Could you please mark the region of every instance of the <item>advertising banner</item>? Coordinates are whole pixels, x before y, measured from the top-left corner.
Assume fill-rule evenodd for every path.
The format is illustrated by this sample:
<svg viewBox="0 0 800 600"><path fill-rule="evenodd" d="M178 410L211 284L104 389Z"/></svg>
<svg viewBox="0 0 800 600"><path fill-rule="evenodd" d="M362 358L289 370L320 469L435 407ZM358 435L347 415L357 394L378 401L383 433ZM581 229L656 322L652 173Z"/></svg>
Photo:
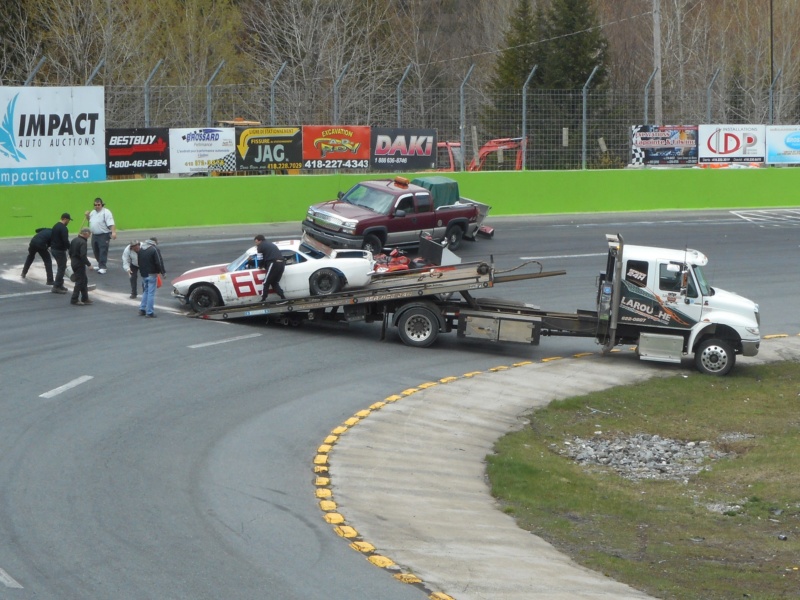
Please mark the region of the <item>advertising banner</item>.
<svg viewBox="0 0 800 600"><path fill-rule="evenodd" d="M154 174L169 173L169 130L165 128L131 128L127 129L106 129L106 165L107 175Z"/></svg>
<svg viewBox="0 0 800 600"><path fill-rule="evenodd" d="M796 125L783 125L779 126L766 126L766 131L767 163L772 164L800 164L800 126Z"/></svg>
<svg viewBox="0 0 800 600"><path fill-rule="evenodd" d="M205 128L169 129L169 156L171 173L207 173L212 171L223 172L234 172L236 167L235 146L236 128Z"/></svg>
<svg viewBox="0 0 800 600"><path fill-rule="evenodd" d="M436 130L428 129L373 128L371 130L371 144L372 154L370 158L371 168L382 170L423 170L436 168L436 155L437 141Z"/></svg>
<svg viewBox="0 0 800 600"><path fill-rule="evenodd" d="M316 169L369 168L370 158L370 126L302 126L303 169Z"/></svg>
<svg viewBox="0 0 800 600"><path fill-rule="evenodd" d="M98 181L105 179L105 139L104 88L99 86L76 87L0 87L0 176L0 185L19 185Z"/></svg>
<svg viewBox="0 0 800 600"><path fill-rule="evenodd" d="M698 126L676 126L636 125L632 127L631 150L631 165L693 165L697 163L698 157L697 139L698 135Z"/></svg>
<svg viewBox="0 0 800 600"><path fill-rule="evenodd" d="M766 154L765 131L765 125L701 125L698 130L698 163L703 164L726 163L764 163Z"/></svg>
<svg viewBox="0 0 800 600"><path fill-rule="evenodd" d="M301 127L259 127L236 127L236 171L268 170L283 171L302 169L303 154Z"/></svg>

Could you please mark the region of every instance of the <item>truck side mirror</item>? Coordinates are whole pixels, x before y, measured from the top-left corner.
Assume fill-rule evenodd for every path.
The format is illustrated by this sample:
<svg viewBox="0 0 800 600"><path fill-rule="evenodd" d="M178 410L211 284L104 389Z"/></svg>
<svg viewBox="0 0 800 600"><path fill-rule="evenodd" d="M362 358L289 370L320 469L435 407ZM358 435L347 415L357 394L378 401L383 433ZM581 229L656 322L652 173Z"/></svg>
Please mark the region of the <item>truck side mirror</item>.
<svg viewBox="0 0 800 600"><path fill-rule="evenodd" d="M397 217L405 217L406 215L406 211L402 209L396 209L394 213L394 216Z"/></svg>
<svg viewBox="0 0 800 600"><path fill-rule="evenodd" d="M337 195L337 199L341 200L343 198L344 194L342 191L339 191Z"/></svg>

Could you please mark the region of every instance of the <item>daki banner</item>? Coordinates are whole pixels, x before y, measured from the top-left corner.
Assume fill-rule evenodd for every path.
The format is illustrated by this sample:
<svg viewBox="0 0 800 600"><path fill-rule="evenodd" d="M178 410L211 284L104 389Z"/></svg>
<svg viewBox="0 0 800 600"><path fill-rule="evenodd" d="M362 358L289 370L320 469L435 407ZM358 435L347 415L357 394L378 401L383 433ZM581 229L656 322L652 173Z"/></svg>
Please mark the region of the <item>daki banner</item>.
<svg viewBox="0 0 800 600"><path fill-rule="evenodd" d="M235 172L236 166L235 147L236 143L234 126L229 128L207 128L169 129L170 173L207 173L212 171L223 172Z"/></svg>
<svg viewBox="0 0 800 600"><path fill-rule="evenodd" d="M417 129L383 128L371 127L371 168L381 170L423 170L436 168L436 156L437 142L436 129Z"/></svg>
<svg viewBox="0 0 800 600"><path fill-rule="evenodd" d="M106 179L105 156L104 88L99 86L76 87L0 87L0 184L9 186L52 183L100 181Z"/></svg>

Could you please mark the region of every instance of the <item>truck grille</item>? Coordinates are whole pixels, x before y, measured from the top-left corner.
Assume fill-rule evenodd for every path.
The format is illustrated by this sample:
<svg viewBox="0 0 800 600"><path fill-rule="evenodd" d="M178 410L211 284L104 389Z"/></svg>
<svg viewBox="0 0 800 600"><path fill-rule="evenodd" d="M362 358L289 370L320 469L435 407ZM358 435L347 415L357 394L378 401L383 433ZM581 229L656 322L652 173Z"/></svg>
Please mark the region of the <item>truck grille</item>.
<svg viewBox="0 0 800 600"><path fill-rule="evenodd" d="M327 229L337 230L340 228L341 224L339 220L334 218L329 219L319 215L314 215L313 220L314 224Z"/></svg>

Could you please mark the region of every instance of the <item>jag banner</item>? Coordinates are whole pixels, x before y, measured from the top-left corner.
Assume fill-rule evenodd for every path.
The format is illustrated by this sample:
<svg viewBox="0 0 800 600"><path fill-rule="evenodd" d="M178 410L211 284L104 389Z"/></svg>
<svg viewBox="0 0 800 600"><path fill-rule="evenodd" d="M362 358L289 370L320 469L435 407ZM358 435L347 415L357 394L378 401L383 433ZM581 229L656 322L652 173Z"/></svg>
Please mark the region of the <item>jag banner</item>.
<svg viewBox="0 0 800 600"><path fill-rule="evenodd" d="M302 137L300 127L236 127L236 171L269 170L279 171L298 170L302 168Z"/></svg>
<svg viewBox="0 0 800 600"><path fill-rule="evenodd" d="M205 128L169 129L170 173L208 173L212 171L223 172L234 172L236 167L235 146L235 128Z"/></svg>
<svg viewBox="0 0 800 600"><path fill-rule="evenodd" d="M436 130L430 129L416 129L382 128L372 127L371 132L371 153L370 162L373 169L396 171L407 170L423 170L436 168L436 157L437 141Z"/></svg>
<svg viewBox="0 0 800 600"><path fill-rule="evenodd" d="M165 128L133 128L131 129L107 129L106 134L106 166L108 175L150 174L169 173L169 130Z"/></svg>
<svg viewBox="0 0 800 600"><path fill-rule="evenodd" d="M302 126L303 168L313 169L369 168L370 158L370 126L341 126Z"/></svg>
<svg viewBox="0 0 800 600"><path fill-rule="evenodd" d="M21 185L53 183L99 181L106 179L105 162L104 88L100 86L82 86L78 87L0 87L0 185Z"/></svg>

